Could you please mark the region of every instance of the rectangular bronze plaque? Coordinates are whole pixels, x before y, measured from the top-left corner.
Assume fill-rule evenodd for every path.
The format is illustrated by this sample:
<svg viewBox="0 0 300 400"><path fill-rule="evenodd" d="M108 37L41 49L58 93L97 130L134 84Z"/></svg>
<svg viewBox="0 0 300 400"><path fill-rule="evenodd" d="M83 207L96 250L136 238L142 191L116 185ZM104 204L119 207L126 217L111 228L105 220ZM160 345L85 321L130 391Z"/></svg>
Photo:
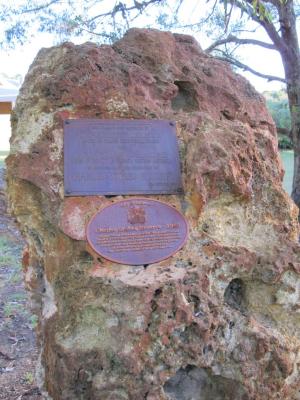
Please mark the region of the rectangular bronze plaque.
<svg viewBox="0 0 300 400"><path fill-rule="evenodd" d="M119 120L76 119L64 121L64 184L66 196L137 194L173 194L182 192L179 155L174 122L163 120Z"/></svg>

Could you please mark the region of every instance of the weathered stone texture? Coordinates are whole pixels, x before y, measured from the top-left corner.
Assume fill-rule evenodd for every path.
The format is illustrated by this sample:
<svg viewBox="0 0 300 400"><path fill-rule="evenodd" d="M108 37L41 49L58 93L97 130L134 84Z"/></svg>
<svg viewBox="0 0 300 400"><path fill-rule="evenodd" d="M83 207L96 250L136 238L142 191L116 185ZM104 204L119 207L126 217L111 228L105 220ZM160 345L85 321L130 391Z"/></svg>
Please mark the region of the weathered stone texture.
<svg viewBox="0 0 300 400"><path fill-rule="evenodd" d="M28 242L24 263L26 281L32 293L33 304L40 317L39 334L41 353L39 370L41 383L48 397L57 400L89 399L94 400L209 400L226 399L234 400L299 399L300 290L297 210L281 186L283 173L278 154L275 127L262 98L245 79L233 73L227 65L204 54L192 37L164 32L133 29L113 46L88 43L78 46L69 43L40 51L26 77L12 117L13 129L7 175L10 204ZM94 254L85 241L85 225L96 210L123 197L107 198L103 196L63 198L63 119L84 118L104 118L169 119L176 120L185 194L178 196L150 196L167 202L183 212L188 220L191 231L186 246L171 258L147 268L113 264Z"/></svg>

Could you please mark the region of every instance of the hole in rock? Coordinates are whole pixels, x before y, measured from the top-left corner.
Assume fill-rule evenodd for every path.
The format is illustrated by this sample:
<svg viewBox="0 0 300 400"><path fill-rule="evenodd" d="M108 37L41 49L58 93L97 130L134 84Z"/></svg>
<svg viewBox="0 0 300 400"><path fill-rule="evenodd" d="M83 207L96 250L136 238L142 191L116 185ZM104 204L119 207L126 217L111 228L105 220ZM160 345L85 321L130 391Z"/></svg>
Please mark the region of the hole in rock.
<svg viewBox="0 0 300 400"><path fill-rule="evenodd" d="M34 230L30 230L30 234L34 241L36 247L42 252L43 252L43 242L41 238L38 233Z"/></svg>
<svg viewBox="0 0 300 400"><path fill-rule="evenodd" d="M79 256L80 260L87 262L92 262L93 260L93 258L90 253L86 251L82 251Z"/></svg>
<svg viewBox="0 0 300 400"><path fill-rule="evenodd" d="M227 287L224 294L224 299L225 303L229 305L231 307L244 313L246 310L246 303L245 296L246 288L244 282L240 279L237 278L232 280Z"/></svg>
<svg viewBox="0 0 300 400"><path fill-rule="evenodd" d="M194 313L197 314L198 314L200 310L201 312L200 307L200 300L198 296L191 294L189 294L188 299L189 302L194 304Z"/></svg>
<svg viewBox="0 0 300 400"><path fill-rule="evenodd" d="M109 199L109 198L113 198L117 196L118 195L105 195L105 197Z"/></svg>
<svg viewBox="0 0 300 400"><path fill-rule="evenodd" d="M221 113L226 119L230 120L234 120L234 116L233 113L230 112L230 110L225 109L221 111Z"/></svg>
<svg viewBox="0 0 300 400"><path fill-rule="evenodd" d="M182 342L187 344L194 343L196 339L198 341L202 339L200 332L199 334L199 329L198 325L194 322L192 324L188 326L181 332L180 331L179 337Z"/></svg>
<svg viewBox="0 0 300 400"><path fill-rule="evenodd" d="M178 92L175 98L172 99L172 106L173 110L178 111L176 110L191 111L196 111L199 109L199 105L197 99L197 94L191 82L185 81L175 81L174 83L178 88Z"/></svg>
<svg viewBox="0 0 300 400"><path fill-rule="evenodd" d="M189 364L186 368L180 368L173 377L172 377L164 384L164 390L169 400L246 400L250 400L243 386L237 381L212 374L211 370L207 368L199 368Z"/></svg>
<svg viewBox="0 0 300 400"><path fill-rule="evenodd" d="M86 371L80 370L78 374L77 379L74 386L74 390L76 394L80 396L81 399L83 395L84 397L86 396L88 391L90 393L91 386L91 382L88 379L88 374ZM89 394L88 397L90 397Z"/></svg>
<svg viewBox="0 0 300 400"><path fill-rule="evenodd" d="M202 351L204 355L206 355L212 352L213 352L213 348L212 345L208 344L210 345L206 345L204 346Z"/></svg>
<svg viewBox="0 0 300 400"><path fill-rule="evenodd" d="M155 312L157 310L158 306L157 301L156 303L156 298L159 297L162 292L162 288L158 288L154 291L153 295L153 299L151 301L151 308L152 312Z"/></svg>
<svg viewBox="0 0 300 400"><path fill-rule="evenodd" d="M96 63L95 66L96 64L97 69L101 72L103 72L103 70L100 64Z"/></svg>

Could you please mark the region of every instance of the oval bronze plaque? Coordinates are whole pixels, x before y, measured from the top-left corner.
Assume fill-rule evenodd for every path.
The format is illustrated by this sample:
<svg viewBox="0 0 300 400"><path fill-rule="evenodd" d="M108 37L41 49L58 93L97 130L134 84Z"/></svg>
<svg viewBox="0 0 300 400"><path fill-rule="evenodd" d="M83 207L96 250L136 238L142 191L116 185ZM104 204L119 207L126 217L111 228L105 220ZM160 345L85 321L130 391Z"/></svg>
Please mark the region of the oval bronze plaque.
<svg viewBox="0 0 300 400"><path fill-rule="evenodd" d="M169 257L182 248L186 241L188 232L188 225L183 215L174 208L160 201L143 198L137 198L119 201L104 208L94 215L87 226L87 239L92 248L100 255L109 260L118 263L130 265L142 265L149 264L161 261Z"/></svg>

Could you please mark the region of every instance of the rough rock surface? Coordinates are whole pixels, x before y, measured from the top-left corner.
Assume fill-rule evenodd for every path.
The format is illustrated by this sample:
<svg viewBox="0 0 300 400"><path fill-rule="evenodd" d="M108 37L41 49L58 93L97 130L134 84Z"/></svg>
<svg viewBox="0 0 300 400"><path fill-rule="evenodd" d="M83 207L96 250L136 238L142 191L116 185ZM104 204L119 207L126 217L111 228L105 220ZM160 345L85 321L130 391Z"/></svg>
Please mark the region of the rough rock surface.
<svg viewBox="0 0 300 400"><path fill-rule="evenodd" d="M228 66L204 54L192 37L165 32L133 29L113 46L88 43L78 46L69 43L40 51L26 77L12 117L13 131L8 167L8 190L12 211L19 222L28 243L28 250L24 255L24 268L27 285L32 292L33 303L39 316L40 358L39 375L46 399L153 400L234 400L299 399L300 290L297 210L281 186L283 172L278 155L275 127L262 98L245 79L233 73ZM171 258L146 268L114 264L94 254L85 241L84 229L87 221L96 210L121 198L100 196L63 198L63 119L81 117L111 119L129 118L176 120L185 194L176 196L151 196L174 205L185 214L190 226L189 238L185 247Z"/></svg>

